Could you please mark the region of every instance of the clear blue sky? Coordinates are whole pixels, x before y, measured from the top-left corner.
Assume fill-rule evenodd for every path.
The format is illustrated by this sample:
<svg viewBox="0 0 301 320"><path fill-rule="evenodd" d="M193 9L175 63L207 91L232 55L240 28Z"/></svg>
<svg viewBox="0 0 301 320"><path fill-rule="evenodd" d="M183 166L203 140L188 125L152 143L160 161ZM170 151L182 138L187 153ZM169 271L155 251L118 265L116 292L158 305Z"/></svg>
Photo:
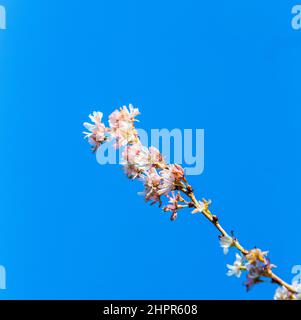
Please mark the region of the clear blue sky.
<svg viewBox="0 0 301 320"><path fill-rule="evenodd" d="M174 223L156 207L148 207L136 193L141 189L139 184L128 181L117 166L99 166L82 136L82 123L91 111L98 109L107 114L122 104L132 103L141 109L140 126L148 130L152 128L205 128L205 169L203 175L190 178L197 194L213 200L212 209L219 214L222 222L239 237L247 247L257 246L270 251L270 257L278 267L278 273L290 282L292 265L301 264L300 236L301 212L300 194L301 164L300 142L301 32L291 29L291 9L295 1L153 1L118 1L0 0L7 10L7 30L0 30L0 136L1 148L0 171L0 263L7 269L7 290L0 290L0 299L37 299L51 298L100 299L104 298L135 299L270 299L277 287L267 284L256 287L247 294L241 279L227 278L225 264L234 261L234 252L225 257L218 245L216 231L201 217L184 214Z"/></svg>

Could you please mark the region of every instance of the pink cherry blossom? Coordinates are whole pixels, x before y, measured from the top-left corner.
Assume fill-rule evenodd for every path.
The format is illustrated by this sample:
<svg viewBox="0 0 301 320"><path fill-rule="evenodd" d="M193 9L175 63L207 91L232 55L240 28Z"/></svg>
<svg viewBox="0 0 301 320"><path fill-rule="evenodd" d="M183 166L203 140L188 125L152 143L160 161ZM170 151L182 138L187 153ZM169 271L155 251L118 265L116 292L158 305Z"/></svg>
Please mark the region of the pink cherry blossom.
<svg viewBox="0 0 301 320"><path fill-rule="evenodd" d="M163 211L166 212L172 212L172 214L170 218L173 222L175 220L177 216L177 212L180 207L179 202L181 198L180 194L175 195L175 193L173 192L171 192L171 196L169 195L167 195L168 200L169 198L169 203L165 206L163 207Z"/></svg>
<svg viewBox="0 0 301 320"><path fill-rule="evenodd" d="M184 176L184 170L181 166L172 164L168 166L160 172L160 174L163 179L161 184L159 193L162 195L166 195L173 190L175 190L177 186L177 182L178 184Z"/></svg>
<svg viewBox="0 0 301 320"><path fill-rule="evenodd" d="M137 143L126 147L122 154L122 156L125 173L126 173L128 177L134 179L139 176L143 173L150 169L151 165L150 158L150 153L148 149L149 148L144 147L140 142Z"/></svg>
<svg viewBox="0 0 301 320"><path fill-rule="evenodd" d="M154 204L155 203L159 201L160 202L161 202L161 198L160 200L161 195L159 192L159 187L162 181L162 178L158 173L156 169L152 167L145 175L143 179L145 189L143 193L141 193L145 196L145 200L147 201L152 200Z"/></svg>
<svg viewBox="0 0 301 320"><path fill-rule="evenodd" d="M95 111L89 116L90 120L91 118L92 124L87 122L84 123L85 128L89 130L91 132L84 132L85 136L85 138L88 138L89 143L93 146L92 150L95 152L103 142L107 140L106 134L107 130L104 124L101 122L103 115L101 112L95 112Z"/></svg>
<svg viewBox="0 0 301 320"><path fill-rule="evenodd" d="M118 110L115 110L109 117L109 122L110 126L112 129L116 129L120 127L121 126L120 123L123 122L133 122L135 121L135 117L139 115L140 113L137 107L135 109L131 103L129 106L129 110L126 106L124 106Z"/></svg>
<svg viewBox="0 0 301 320"><path fill-rule="evenodd" d="M151 162L153 165L158 167L161 168L165 167L166 165L165 161L162 155L158 149L152 146L149 149L150 154Z"/></svg>
<svg viewBox="0 0 301 320"><path fill-rule="evenodd" d="M125 172L129 178L135 178L139 176L147 171L152 167L160 169L166 165L163 158L159 151L154 147L148 148L142 145L140 141L136 143L131 145L126 146L122 154L122 163L124 167Z"/></svg>
<svg viewBox="0 0 301 320"><path fill-rule="evenodd" d="M138 134L134 126L135 117L139 114L139 109L135 108L130 104L128 109L125 105L119 110L115 110L109 117L110 133L112 137L116 139L115 145L114 143L115 148L119 148L128 144L136 143L139 141Z"/></svg>

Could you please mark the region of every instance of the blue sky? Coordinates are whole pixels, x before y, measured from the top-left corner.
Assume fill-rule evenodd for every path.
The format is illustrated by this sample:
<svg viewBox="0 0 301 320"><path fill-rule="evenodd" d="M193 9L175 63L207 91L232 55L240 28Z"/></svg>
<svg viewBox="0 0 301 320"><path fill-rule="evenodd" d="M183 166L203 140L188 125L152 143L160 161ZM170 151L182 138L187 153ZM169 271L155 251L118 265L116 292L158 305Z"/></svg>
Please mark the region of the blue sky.
<svg viewBox="0 0 301 320"><path fill-rule="evenodd" d="M0 30L0 122L0 136L2 155L0 161L0 262L7 270L7 290L0 290L1 299L264 299L271 299L276 287L265 283L246 293L242 279L227 278L225 264L234 261L234 252L225 257L218 245L217 233L202 217L183 212L173 224L158 208L147 206L137 194L141 187L138 183L128 181L118 166L99 166L82 136L82 124L92 110L98 109L107 115L123 104L132 103L141 109L140 126L147 130L154 128L205 128L205 169L202 175L190 177L197 194L213 200L212 210L219 214L222 223L235 233L247 247L257 246L270 252L271 259L278 267L278 274L291 281L291 266L301 264L300 237L300 185L301 171L300 134L301 31L291 29L291 9L295 1L196 1L78 1L0 0L7 10L7 30Z"/></svg>

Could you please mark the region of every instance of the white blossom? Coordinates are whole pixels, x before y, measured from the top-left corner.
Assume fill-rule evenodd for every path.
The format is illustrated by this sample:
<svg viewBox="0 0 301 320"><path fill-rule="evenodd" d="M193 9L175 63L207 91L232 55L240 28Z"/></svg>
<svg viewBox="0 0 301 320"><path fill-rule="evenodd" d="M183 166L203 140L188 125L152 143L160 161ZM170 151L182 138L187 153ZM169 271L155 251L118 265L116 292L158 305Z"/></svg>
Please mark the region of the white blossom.
<svg viewBox="0 0 301 320"><path fill-rule="evenodd" d="M228 253L229 249L233 244L233 238L229 236L223 235L219 237L220 243L220 245L223 249L224 254L227 254Z"/></svg>
<svg viewBox="0 0 301 320"><path fill-rule="evenodd" d="M298 293L293 293L283 286L277 288L274 295L274 300L301 300L301 283L299 283L296 281L292 283L292 285L293 289Z"/></svg>
<svg viewBox="0 0 301 320"><path fill-rule="evenodd" d="M194 214L199 212L202 213L206 208L205 203L202 201L198 201L198 207L194 209L191 213Z"/></svg>
<svg viewBox="0 0 301 320"><path fill-rule="evenodd" d="M285 288L286 287L282 286L280 288L279 286L275 292L274 296L274 300L291 300L292 296L292 293Z"/></svg>
<svg viewBox="0 0 301 320"><path fill-rule="evenodd" d="M238 254L236 254L236 260L233 265L227 264L227 268L229 269L226 274L229 276L234 276L234 275L239 278L240 277L242 272L241 270L243 266L243 257Z"/></svg>

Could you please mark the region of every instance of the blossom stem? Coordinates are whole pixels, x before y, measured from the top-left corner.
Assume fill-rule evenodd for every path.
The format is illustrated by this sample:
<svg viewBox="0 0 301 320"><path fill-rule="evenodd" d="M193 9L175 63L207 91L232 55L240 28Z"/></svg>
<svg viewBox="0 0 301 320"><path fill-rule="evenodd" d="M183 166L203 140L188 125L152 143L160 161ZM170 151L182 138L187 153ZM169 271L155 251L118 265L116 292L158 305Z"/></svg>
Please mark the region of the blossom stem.
<svg viewBox="0 0 301 320"><path fill-rule="evenodd" d="M268 271L268 275L274 282L279 284L280 285L284 287L288 290L294 294L298 293L297 292L293 287L294 286L292 286L287 283L274 273L270 270Z"/></svg>
<svg viewBox="0 0 301 320"><path fill-rule="evenodd" d="M213 218L215 217L207 207L206 209L201 211L202 208L193 191L188 191L193 189L192 188L191 186L187 185L186 188L181 188L181 191L187 195L187 197L189 197L193 203L195 208L200 210L203 215L216 227L221 234L222 236L229 237L229 235L225 230L219 223L217 218ZM297 292L293 287L283 280L269 269L267 272L267 277L272 279L274 283L275 282L284 287L291 292L291 293L296 294ZM233 247L234 245L244 256L248 254L250 252L244 248L239 242L236 238L233 243Z"/></svg>
<svg viewBox="0 0 301 320"><path fill-rule="evenodd" d="M140 111L129 104L129 109L125 106L113 112L109 117L109 122L110 128L106 127L102 121L103 114L100 112L93 112L89 117L93 123L83 123L88 131L84 133L92 147L93 152L96 152L100 146L111 138L115 139L115 149L125 147L122 155L125 172L130 179L142 178L144 185L144 197L147 202L152 200L152 204L157 203L161 206L163 202L161 198L163 196L169 199L168 204L162 210L172 212L170 219L175 220L177 216L177 211L184 208L194 208L193 213L202 213L220 233L220 244L226 254L230 247L234 247L242 254L236 254L237 258L233 266L227 265L229 269L228 275L235 275L239 277L242 269L249 272L247 276L248 280L246 284L248 290L253 284L264 281L259 277L264 277L265 281L270 278L273 282L283 287L277 289L276 298L282 295L286 298L293 299L298 299L301 293L294 285L290 285L284 281L271 270L276 266L270 264L269 259L266 259L267 252L263 252L259 249L246 250L231 231L231 237L224 228L220 224L218 216L213 214L209 209L211 202L206 200L198 201L191 186L185 177L184 170L180 165L174 164L167 164L158 149L154 147L147 148L142 145L137 131L134 126L135 118ZM178 191L176 196L174 191Z"/></svg>

